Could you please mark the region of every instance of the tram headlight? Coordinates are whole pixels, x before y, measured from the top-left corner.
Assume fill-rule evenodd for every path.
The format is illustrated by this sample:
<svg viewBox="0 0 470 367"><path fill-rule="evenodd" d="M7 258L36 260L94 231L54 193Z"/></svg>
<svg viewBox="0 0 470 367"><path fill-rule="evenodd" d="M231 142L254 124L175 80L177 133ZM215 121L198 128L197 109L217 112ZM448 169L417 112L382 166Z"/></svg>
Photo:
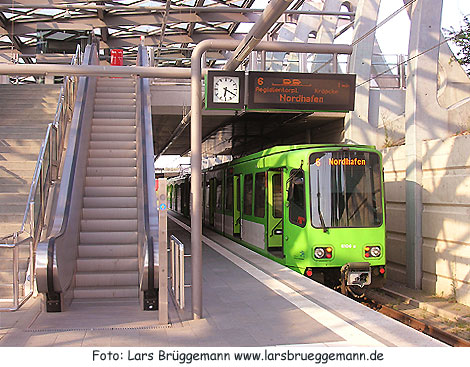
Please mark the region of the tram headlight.
<svg viewBox="0 0 470 367"><path fill-rule="evenodd" d="M320 259L324 257L325 256L325 252L324 248L318 247L319 248L315 248L314 253L315 258Z"/></svg>
<svg viewBox="0 0 470 367"><path fill-rule="evenodd" d="M381 251L380 247L376 246L372 246L374 247L371 247L370 252L371 256L374 257L380 257L381 255Z"/></svg>
<svg viewBox="0 0 470 367"><path fill-rule="evenodd" d="M364 249L364 256L367 258L377 258L381 256L381 247L379 246L366 246Z"/></svg>

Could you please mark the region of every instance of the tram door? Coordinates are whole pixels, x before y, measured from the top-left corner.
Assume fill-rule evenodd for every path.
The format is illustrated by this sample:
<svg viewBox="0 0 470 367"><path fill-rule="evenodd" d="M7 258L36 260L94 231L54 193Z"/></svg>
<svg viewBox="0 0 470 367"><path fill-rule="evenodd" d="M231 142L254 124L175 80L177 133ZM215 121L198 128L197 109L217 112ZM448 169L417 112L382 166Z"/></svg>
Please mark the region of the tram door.
<svg viewBox="0 0 470 367"><path fill-rule="evenodd" d="M233 205L234 211L233 222L234 227L233 230L234 236L240 236L241 228L241 207L240 184L240 175L234 175L233 178L234 182L233 186L234 194L233 192L234 203L234 207Z"/></svg>
<svg viewBox="0 0 470 367"><path fill-rule="evenodd" d="M268 171L267 211L267 219L268 223L267 241L268 251L272 252L275 256L283 257L283 201L282 178L282 172L276 171Z"/></svg>

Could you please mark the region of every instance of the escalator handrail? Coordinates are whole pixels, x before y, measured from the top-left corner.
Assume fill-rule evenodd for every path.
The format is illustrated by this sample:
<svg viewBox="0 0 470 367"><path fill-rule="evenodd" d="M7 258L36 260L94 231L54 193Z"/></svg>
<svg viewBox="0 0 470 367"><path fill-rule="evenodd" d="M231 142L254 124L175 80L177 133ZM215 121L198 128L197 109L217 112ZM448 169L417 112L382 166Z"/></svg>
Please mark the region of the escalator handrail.
<svg viewBox="0 0 470 367"><path fill-rule="evenodd" d="M56 240L64 235L67 228L70 211L70 206L73 190L75 178L75 173L78 157L78 150L80 145L81 131L83 123L83 119L87 96L86 90L87 92L89 81L89 77L84 77L83 90L83 97L80 108L77 112L79 113L77 131L75 137L75 141L73 146L74 152L70 170L69 182L67 188L67 192L64 211L60 229L56 234L48 238L47 259L47 293L50 295L56 293L54 289L54 276L53 271L55 256L55 244ZM96 46L93 44L87 46L85 52L82 65L87 65L91 63Z"/></svg>
<svg viewBox="0 0 470 367"><path fill-rule="evenodd" d="M148 181L149 173L147 167L147 143L146 120L152 117L147 116L148 103L147 96L149 95L150 91L148 87L148 81L140 77L138 80L140 91L141 106L140 115L143 164L142 175L144 187L144 241L147 245L148 265L148 290L152 290L155 288L154 269L154 239L150 232L150 217L148 185ZM139 46L138 57L138 66L148 66L148 56L147 49L143 46Z"/></svg>

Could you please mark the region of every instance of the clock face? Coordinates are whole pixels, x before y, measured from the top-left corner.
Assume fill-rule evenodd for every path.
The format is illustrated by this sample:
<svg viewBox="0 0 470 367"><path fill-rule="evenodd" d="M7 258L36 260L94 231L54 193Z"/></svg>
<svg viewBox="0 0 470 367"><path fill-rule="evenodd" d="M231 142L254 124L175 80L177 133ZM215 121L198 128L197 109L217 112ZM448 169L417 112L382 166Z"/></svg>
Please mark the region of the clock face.
<svg viewBox="0 0 470 367"><path fill-rule="evenodd" d="M240 88L239 77L231 76L214 76L214 92L213 99L214 103L232 103L236 104L239 103L240 96L239 91Z"/></svg>

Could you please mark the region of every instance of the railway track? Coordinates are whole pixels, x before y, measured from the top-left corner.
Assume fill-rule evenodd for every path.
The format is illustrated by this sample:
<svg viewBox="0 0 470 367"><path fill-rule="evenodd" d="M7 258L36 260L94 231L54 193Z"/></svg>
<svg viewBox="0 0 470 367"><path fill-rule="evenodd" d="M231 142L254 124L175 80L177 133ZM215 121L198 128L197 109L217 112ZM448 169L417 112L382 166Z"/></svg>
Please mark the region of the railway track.
<svg viewBox="0 0 470 367"><path fill-rule="evenodd" d="M409 315L404 312L395 309L382 304L373 298L374 297L367 293L365 297L359 301L363 304L383 314L426 334L451 346L458 347L470 347L470 341L467 340L443 330L427 322L420 320Z"/></svg>

